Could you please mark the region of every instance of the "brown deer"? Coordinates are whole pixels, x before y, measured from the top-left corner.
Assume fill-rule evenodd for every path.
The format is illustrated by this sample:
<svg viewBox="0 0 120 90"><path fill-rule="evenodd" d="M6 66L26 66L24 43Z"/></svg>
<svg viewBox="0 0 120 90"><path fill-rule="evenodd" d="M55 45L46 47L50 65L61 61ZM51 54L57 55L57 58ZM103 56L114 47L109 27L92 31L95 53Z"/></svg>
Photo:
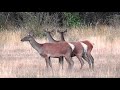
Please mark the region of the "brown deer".
<svg viewBox="0 0 120 90"><path fill-rule="evenodd" d="M46 33L47 38L50 43L59 42L59 41L53 39L53 38L50 33L54 31L53 30L51 31L47 30L49 29L44 29L45 35Z"/></svg>
<svg viewBox="0 0 120 90"><path fill-rule="evenodd" d="M82 45L86 46L85 45L84 43L83 45L81 43L79 42L69 42L75 46L75 50L73 50L72 57L76 56L79 60L81 64L81 70L84 64L84 61L82 59L83 56L85 56L84 53L85 55L83 47L84 46ZM59 41L54 40L50 33L52 32L48 31L45 30L47 37L49 41L49 42L53 42L56 43L61 42L65 40L63 36L63 40ZM63 69L63 57L60 57L59 60L59 62L62 66ZM85 61L89 61L89 59L90 58L86 57L83 58L87 60ZM83 52L81 52L81 49L83 49ZM65 34L63 33L67 31L65 31L61 33ZM88 64L90 65L90 63ZM82 55L82 56L81 57L81 55ZM92 66L90 66L90 67L91 67Z"/></svg>
<svg viewBox="0 0 120 90"><path fill-rule="evenodd" d="M84 52L86 52L86 54L83 54L83 57L89 64L90 69L91 67L94 68L94 59L92 55L91 56L91 52L93 48L93 46L90 41L86 40L82 41L80 41L81 43L84 47L84 48L88 49ZM59 34L60 32L61 41L65 41L64 37L64 33L67 32L67 28L65 31L56 30L58 31ZM89 60L84 58L88 57L89 59ZM85 46L83 45L87 45L87 47Z"/></svg>
<svg viewBox="0 0 120 90"><path fill-rule="evenodd" d="M64 41L65 42L53 43L45 43L41 44L35 41L35 39L33 37L33 32L29 32L29 34L22 39L21 38L22 43L24 41L29 41L29 42L34 49L44 58L45 58L46 64L46 66L47 70L50 66L52 69L52 65L50 59L51 57L55 58L58 57L62 57L60 56L64 57L65 57L65 58L68 63L68 69L72 69L72 68L74 64L74 63L71 57L72 53L72 52L74 49L75 48L73 44L72 47L70 46L71 44ZM82 48L81 51L82 53Z"/></svg>
<svg viewBox="0 0 120 90"><path fill-rule="evenodd" d="M48 39L49 42L51 43L60 42L58 41L53 39L53 38L50 33L53 31L48 31L48 29L47 29L45 30L44 30ZM59 59L59 64L60 62L59 66L59 68L61 64L62 66L61 66L63 70L63 58L64 57L58 57Z"/></svg>

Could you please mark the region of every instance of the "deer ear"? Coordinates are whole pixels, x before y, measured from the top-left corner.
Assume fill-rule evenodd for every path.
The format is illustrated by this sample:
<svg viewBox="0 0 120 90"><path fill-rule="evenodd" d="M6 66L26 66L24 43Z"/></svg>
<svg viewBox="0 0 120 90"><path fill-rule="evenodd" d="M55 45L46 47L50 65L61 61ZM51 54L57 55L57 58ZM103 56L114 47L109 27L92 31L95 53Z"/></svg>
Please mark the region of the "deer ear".
<svg viewBox="0 0 120 90"><path fill-rule="evenodd" d="M63 32L67 32L67 28L66 30Z"/></svg>
<svg viewBox="0 0 120 90"><path fill-rule="evenodd" d="M45 31L43 32L48 32L48 27L47 29L42 29Z"/></svg>
<svg viewBox="0 0 120 90"><path fill-rule="evenodd" d="M30 31L29 34L30 36L34 36L34 35L33 31Z"/></svg>
<svg viewBox="0 0 120 90"><path fill-rule="evenodd" d="M56 30L54 29L49 32L54 32Z"/></svg>
<svg viewBox="0 0 120 90"><path fill-rule="evenodd" d="M60 30L59 29L56 31L60 33Z"/></svg>

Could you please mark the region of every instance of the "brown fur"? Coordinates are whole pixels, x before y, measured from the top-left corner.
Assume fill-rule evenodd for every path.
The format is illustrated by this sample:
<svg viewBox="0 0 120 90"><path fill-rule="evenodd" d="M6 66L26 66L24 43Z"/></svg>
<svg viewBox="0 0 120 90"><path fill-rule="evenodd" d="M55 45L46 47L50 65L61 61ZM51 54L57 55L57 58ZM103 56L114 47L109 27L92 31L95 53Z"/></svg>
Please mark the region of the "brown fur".
<svg viewBox="0 0 120 90"><path fill-rule="evenodd" d="M52 68L52 65L50 61L50 57L61 57L61 56L65 57L65 58L68 63L68 69L72 69L74 62L73 62L71 57L72 51L72 49L67 42L52 43L47 43L41 44L37 43L33 37L33 33L30 32L29 35L28 35L22 39L20 40L23 41L29 41L32 47L36 50L37 50L40 55L45 58L46 64L47 69L49 66Z"/></svg>
<svg viewBox="0 0 120 90"><path fill-rule="evenodd" d="M93 45L87 40L83 41L80 41L87 45L88 49L87 47L87 53L84 53L83 58L89 63L89 67L92 68L90 67L94 68L94 59L91 54L92 48L93 50ZM64 33L67 31L63 32L65 31L61 32L59 32L61 36L61 41L65 41L64 37ZM79 42L77 46L78 47L79 47ZM76 49L78 50L80 49ZM74 43L73 44L74 46ZM93 66L91 66L91 65L92 65Z"/></svg>
<svg viewBox="0 0 120 90"><path fill-rule="evenodd" d="M74 45L75 47L75 48L72 53L71 57L72 57L76 56L79 60L81 64L81 68L82 68L84 63L82 59L83 54L84 50L83 52L83 47L80 42L68 42ZM49 36L48 35L49 42L60 43L60 42L64 42L64 37L63 39L62 37L63 40L59 41L59 42L53 39L53 38L50 33L51 32L46 31ZM59 59L59 63L62 64L62 69L63 67L63 57L58 57ZM63 34L65 32L62 32L58 31Z"/></svg>
<svg viewBox="0 0 120 90"><path fill-rule="evenodd" d="M91 52L93 48L93 45L89 42L91 41L85 40L84 41L80 41L82 42L88 46L87 52L91 53Z"/></svg>

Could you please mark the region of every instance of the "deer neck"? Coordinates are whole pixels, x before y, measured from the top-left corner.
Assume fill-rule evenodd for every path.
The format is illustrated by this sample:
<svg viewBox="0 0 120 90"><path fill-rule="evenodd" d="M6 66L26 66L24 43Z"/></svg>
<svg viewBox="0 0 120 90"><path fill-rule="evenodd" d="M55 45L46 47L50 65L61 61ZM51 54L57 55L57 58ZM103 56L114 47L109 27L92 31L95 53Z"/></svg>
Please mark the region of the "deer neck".
<svg viewBox="0 0 120 90"><path fill-rule="evenodd" d="M47 37L50 43L51 42L55 42L55 41L49 32L48 34L47 32Z"/></svg>
<svg viewBox="0 0 120 90"><path fill-rule="evenodd" d="M40 53L42 52L42 44L37 43L33 37L29 42L30 42L31 46Z"/></svg>
<svg viewBox="0 0 120 90"><path fill-rule="evenodd" d="M63 33L59 34L61 35L61 41L65 41Z"/></svg>

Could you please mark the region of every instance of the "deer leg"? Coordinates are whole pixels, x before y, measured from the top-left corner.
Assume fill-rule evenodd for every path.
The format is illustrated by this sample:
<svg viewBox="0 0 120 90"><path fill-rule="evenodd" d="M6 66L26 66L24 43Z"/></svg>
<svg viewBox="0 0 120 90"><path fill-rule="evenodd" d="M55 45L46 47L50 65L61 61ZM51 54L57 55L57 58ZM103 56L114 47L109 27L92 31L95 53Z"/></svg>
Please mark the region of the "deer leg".
<svg viewBox="0 0 120 90"><path fill-rule="evenodd" d="M46 68L49 69L50 63L51 62L49 57L45 57L46 64Z"/></svg>
<svg viewBox="0 0 120 90"><path fill-rule="evenodd" d="M47 59L45 59L46 63L46 69L50 68L49 67L49 64Z"/></svg>
<svg viewBox="0 0 120 90"><path fill-rule="evenodd" d="M87 53L87 55L91 64L91 67L89 68L94 69L94 59L92 55L90 54L92 53Z"/></svg>
<svg viewBox="0 0 120 90"><path fill-rule="evenodd" d="M52 69L52 65L50 57L48 58L49 60L49 65Z"/></svg>
<svg viewBox="0 0 120 90"><path fill-rule="evenodd" d="M54 75L54 74L51 61L50 57L48 58L49 60L49 66L51 67L53 75Z"/></svg>
<svg viewBox="0 0 120 90"><path fill-rule="evenodd" d="M76 56L79 60L81 64L81 66L80 68L81 70L84 64L84 62L81 55L76 55Z"/></svg>
<svg viewBox="0 0 120 90"><path fill-rule="evenodd" d="M68 56L70 57L65 57L65 58L68 63L68 69L71 70L74 64L73 59L72 61L72 57Z"/></svg>
<svg viewBox="0 0 120 90"><path fill-rule="evenodd" d="M94 59L92 55L90 53L89 56L91 61L92 67L92 69L94 69Z"/></svg>
<svg viewBox="0 0 120 90"><path fill-rule="evenodd" d="M84 58L84 60L88 62L89 66L90 69L91 67L91 61L90 57L88 53L84 53L82 57Z"/></svg>
<svg viewBox="0 0 120 90"><path fill-rule="evenodd" d="M63 70L63 57L60 57L59 60L59 64L62 68Z"/></svg>

